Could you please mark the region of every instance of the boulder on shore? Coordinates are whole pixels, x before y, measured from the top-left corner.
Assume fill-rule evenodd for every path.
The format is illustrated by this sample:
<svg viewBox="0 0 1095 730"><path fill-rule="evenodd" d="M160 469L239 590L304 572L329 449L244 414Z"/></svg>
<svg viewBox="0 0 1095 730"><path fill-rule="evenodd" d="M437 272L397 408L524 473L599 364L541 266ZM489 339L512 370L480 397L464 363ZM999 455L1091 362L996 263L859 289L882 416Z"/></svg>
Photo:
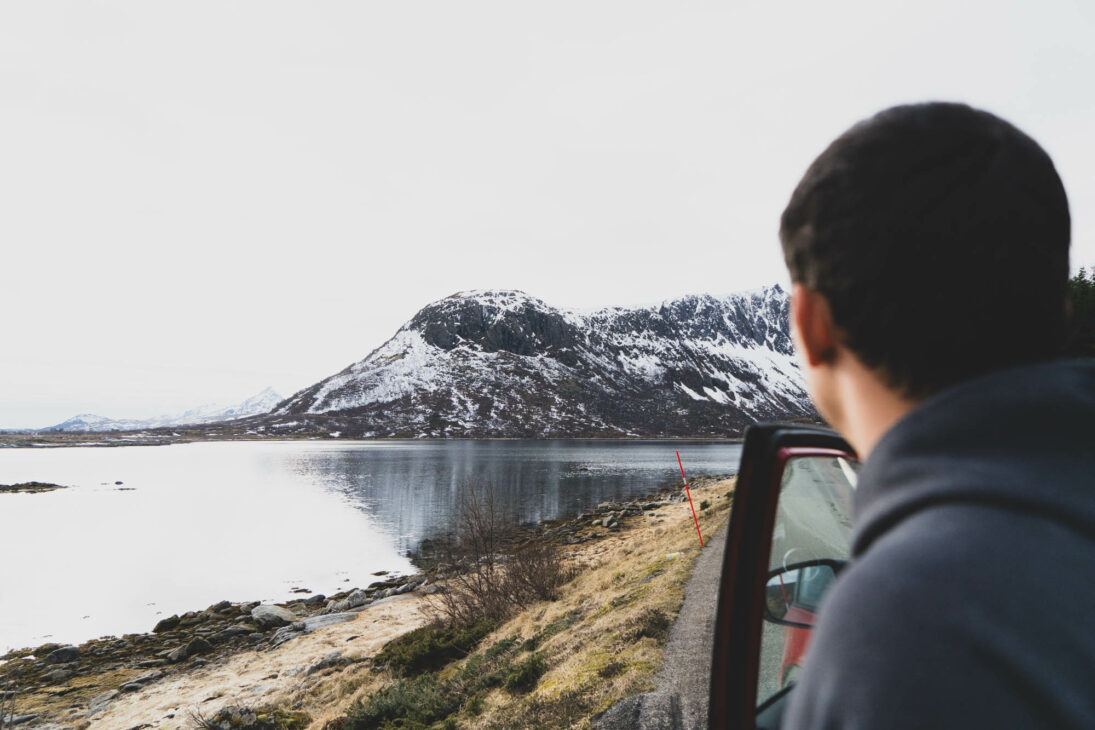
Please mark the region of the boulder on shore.
<svg viewBox="0 0 1095 730"><path fill-rule="evenodd" d="M153 629L153 633L161 633L169 631L177 627L180 621L180 617L177 615L173 615L168 617L164 618L157 622Z"/></svg>
<svg viewBox="0 0 1095 730"><path fill-rule="evenodd" d="M199 636L192 639L186 646L186 650L187 656L194 656L200 654L207 653L213 649L212 644L207 640Z"/></svg>
<svg viewBox="0 0 1095 730"><path fill-rule="evenodd" d="M258 605L251 610L251 616L259 626L265 629L274 628L291 624L297 620L297 616L286 608L274 605Z"/></svg>
<svg viewBox="0 0 1095 730"><path fill-rule="evenodd" d="M74 646L62 646L49 653L46 657L46 662L51 663L66 663L74 661L78 659L80 654L79 649Z"/></svg>
<svg viewBox="0 0 1095 730"><path fill-rule="evenodd" d="M118 696L119 690L109 690L91 698L88 704L88 710L90 714L94 714L106 708L113 699Z"/></svg>

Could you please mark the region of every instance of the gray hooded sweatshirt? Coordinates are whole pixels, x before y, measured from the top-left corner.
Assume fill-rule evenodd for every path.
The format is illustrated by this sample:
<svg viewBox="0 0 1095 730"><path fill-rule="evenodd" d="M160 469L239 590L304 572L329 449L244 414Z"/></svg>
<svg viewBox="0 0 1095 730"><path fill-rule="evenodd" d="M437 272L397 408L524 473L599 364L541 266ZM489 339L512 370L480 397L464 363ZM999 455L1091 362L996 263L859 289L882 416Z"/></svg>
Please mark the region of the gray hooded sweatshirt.
<svg viewBox="0 0 1095 730"><path fill-rule="evenodd" d="M855 501L852 559L824 600L799 684L792 690L783 730L1008 728L1095 728L1095 360L1071 360L1005 370L951 388L922 403L884 435L861 469Z"/></svg>

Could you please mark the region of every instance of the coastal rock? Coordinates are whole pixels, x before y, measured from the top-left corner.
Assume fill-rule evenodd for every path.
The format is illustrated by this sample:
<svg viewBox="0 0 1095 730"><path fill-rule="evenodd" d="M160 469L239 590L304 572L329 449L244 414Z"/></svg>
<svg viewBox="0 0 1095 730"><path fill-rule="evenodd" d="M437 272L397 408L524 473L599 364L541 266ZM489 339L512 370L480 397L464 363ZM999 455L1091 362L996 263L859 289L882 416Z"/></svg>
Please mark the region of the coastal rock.
<svg viewBox="0 0 1095 730"><path fill-rule="evenodd" d="M114 698L118 696L119 690L109 690L91 698L88 704L88 710L91 715L99 712L106 708Z"/></svg>
<svg viewBox="0 0 1095 730"><path fill-rule="evenodd" d="M34 656L38 658L43 658L55 650L62 647L60 643L50 643L42 644L34 650Z"/></svg>
<svg viewBox="0 0 1095 730"><path fill-rule="evenodd" d="M356 589L342 599L328 601L326 610L330 613L338 613L347 611L367 605L371 600L365 590Z"/></svg>
<svg viewBox="0 0 1095 730"><path fill-rule="evenodd" d="M65 663L74 661L78 659L80 655L79 649L74 646L63 646L50 652L46 657L46 662L51 663Z"/></svg>
<svg viewBox="0 0 1095 730"><path fill-rule="evenodd" d="M217 642L223 642L235 637L245 635L252 632L252 628L244 626L239 625L228 627L213 635L212 639Z"/></svg>
<svg viewBox="0 0 1095 730"><path fill-rule="evenodd" d="M192 611L184 614L179 618L178 628L187 628L195 626L209 619L210 615L203 611L200 612Z"/></svg>
<svg viewBox="0 0 1095 730"><path fill-rule="evenodd" d="M164 672L160 671L152 671L141 675L130 681L144 685L162 678L164 676Z"/></svg>
<svg viewBox="0 0 1095 730"><path fill-rule="evenodd" d="M223 600L211 606L206 611L216 613L222 612L232 607L231 601Z"/></svg>
<svg viewBox="0 0 1095 730"><path fill-rule="evenodd" d="M38 714L34 713L35 714L19 715L9 715L5 717L0 716L0 725L7 727L11 727L16 726L30 722L38 717Z"/></svg>
<svg viewBox="0 0 1095 730"><path fill-rule="evenodd" d="M54 683L62 682L73 676L73 672L70 669L59 668L46 673L43 677L46 681Z"/></svg>
<svg viewBox="0 0 1095 730"><path fill-rule="evenodd" d="M310 632L323 627L339 623L355 620L359 614L355 612L344 612L310 617L303 620L303 629L305 633Z"/></svg>
<svg viewBox="0 0 1095 730"><path fill-rule="evenodd" d="M186 645L185 649L187 657L207 653L213 649L212 643L201 637L195 637Z"/></svg>
<svg viewBox="0 0 1095 730"><path fill-rule="evenodd" d="M179 647L172 650L167 653L166 658L170 663L177 663L186 659L188 655L186 647Z"/></svg>
<svg viewBox="0 0 1095 730"><path fill-rule="evenodd" d="M323 627L356 619L359 614L354 611L310 617L280 628L275 631L271 640L271 648L275 648L293 639Z"/></svg>
<svg viewBox="0 0 1095 730"><path fill-rule="evenodd" d="M345 600L348 608L354 608L365 605L370 601L365 591L358 589L352 592Z"/></svg>
<svg viewBox="0 0 1095 730"><path fill-rule="evenodd" d="M251 617L264 629L274 628L290 624L297 620L297 616L287 609L279 606L269 605L259 605L251 610Z"/></svg>
<svg viewBox="0 0 1095 730"><path fill-rule="evenodd" d="M304 635L306 632L292 625L281 627L275 631L271 639L271 648L276 648L293 639Z"/></svg>
<svg viewBox="0 0 1095 730"><path fill-rule="evenodd" d="M172 630L178 626L180 619L178 615L173 615L160 620L153 628L153 633L162 633Z"/></svg>
<svg viewBox="0 0 1095 730"><path fill-rule="evenodd" d="M437 584L432 584L424 589L423 593L426 595L432 595L444 592L444 586Z"/></svg>
<svg viewBox="0 0 1095 730"><path fill-rule="evenodd" d="M328 668L338 666L343 663L342 651L334 651L321 659L306 670L309 675L322 671Z"/></svg>

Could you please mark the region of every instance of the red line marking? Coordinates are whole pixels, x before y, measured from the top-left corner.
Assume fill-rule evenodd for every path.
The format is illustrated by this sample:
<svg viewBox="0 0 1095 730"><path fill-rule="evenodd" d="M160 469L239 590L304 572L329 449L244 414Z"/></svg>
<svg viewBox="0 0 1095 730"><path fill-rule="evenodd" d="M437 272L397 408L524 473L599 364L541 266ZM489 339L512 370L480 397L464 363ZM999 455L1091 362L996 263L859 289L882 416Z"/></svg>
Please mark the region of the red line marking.
<svg viewBox="0 0 1095 730"><path fill-rule="evenodd" d="M689 502L694 520L695 525L700 541L702 548L704 544L698 523L698 519L696 514L683 468L683 464L679 455L679 451L675 451L678 461L684 482L686 492Z"/></svg>

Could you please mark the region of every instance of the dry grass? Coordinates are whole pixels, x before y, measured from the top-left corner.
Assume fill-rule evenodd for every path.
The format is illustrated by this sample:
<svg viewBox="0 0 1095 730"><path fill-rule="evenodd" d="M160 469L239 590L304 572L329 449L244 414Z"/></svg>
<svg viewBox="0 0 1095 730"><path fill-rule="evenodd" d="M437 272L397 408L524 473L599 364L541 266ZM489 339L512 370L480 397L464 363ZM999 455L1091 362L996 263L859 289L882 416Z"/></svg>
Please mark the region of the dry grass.
<svg viewBox="0 0 1095 730"><path fill-rule="evenodd" d="M582 546L571 559L584 567L579 576L561 588L559 601L534 604L500 627L480 644L483 649L507 638L518 637L525 650L517 658L526 659L533 650L542 653L549 667L532 692L521 696L497 688L482 698L482 708L476 716L464 710L457 719L460 726L487 728L588 726L588 718L626 696L653 688L653 678L660 667L667 633L667 623L675 618L683 601L684 587L700 549L687 502L660 508L658 517L634 516L626 518L624 528L605 539ZM726 523L731 500L724 495L734 486L731 479L692 491L694 500L707 499L712 506L699 516L701 531L708 535Z"/></svg>

